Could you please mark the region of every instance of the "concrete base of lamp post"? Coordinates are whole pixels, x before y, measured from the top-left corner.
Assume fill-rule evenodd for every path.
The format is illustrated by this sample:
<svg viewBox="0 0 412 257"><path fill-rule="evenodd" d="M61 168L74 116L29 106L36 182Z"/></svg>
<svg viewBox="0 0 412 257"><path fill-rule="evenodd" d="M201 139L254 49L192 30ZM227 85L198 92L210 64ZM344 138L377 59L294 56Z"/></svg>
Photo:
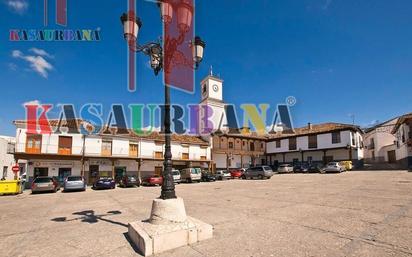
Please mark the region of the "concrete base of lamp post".
<svg viewBox="0 0 412 257"><path fill-rule="evenodd" d="M155 199L152 204L150 219L145 221L138 221L129 223L128 231L128 235L133 244L138 248L143 256L149 256L180 247L196 243L213 237L213 228L212 226L194 218L187 216L182 198L176 198L167 200Z"/></svg>

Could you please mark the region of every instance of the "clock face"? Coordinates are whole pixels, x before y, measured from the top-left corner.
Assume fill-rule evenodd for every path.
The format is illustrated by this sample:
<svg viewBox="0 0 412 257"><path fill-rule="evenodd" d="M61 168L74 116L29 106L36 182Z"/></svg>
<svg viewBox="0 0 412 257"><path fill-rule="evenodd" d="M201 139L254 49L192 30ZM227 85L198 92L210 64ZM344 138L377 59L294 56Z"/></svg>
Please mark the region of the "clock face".
<svg viewBox="0 0 412 257"><path fill-rule="evenodd" d="M219 88L217 85L213 85L213 90L216 92L218 92Z"/></svg>

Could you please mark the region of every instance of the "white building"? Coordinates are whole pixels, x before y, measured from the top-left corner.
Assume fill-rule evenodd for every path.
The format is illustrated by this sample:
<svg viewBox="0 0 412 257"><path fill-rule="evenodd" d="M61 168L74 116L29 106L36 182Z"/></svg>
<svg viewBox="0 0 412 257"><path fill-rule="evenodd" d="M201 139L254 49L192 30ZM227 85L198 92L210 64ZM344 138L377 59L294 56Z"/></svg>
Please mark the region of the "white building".
<svg viewBox="0 0 412 257"><path fill-rule="evenodd" d="M13 147L16 138L4 136L0 136L0 166L1 170L0 179L3 179L10 180L14 179L14 174L12 170L12 168L15 164L14 157L12 153L10 155L11 149L9 148ZM19 175L21 174L16 174Z"/></svg>
<svg viewBox="0 0 412 257"><path fill-rule="evenodd" d="M401 116L398 120L396 124L392 131L396 138L396 160L400 167L403 168L412 170L412 113Z"/></svg>
<svg viewBox="0 0 412 257"><path fill-rule="evenodd" d="M308 126L294 129L294 133L290 134L285 134L281 132L271 135L266 144L266 153L269 163L273 165L284 163L296 163L300 162L317 163L321 163L325 164L332 161L341 161L352 160L355 166L362 166L363 162L363 141L362 136L363 132L356 126L351 125L334 123L314 124L309 123Z"/></svg>
<svg viewBox="0 0 412 257"><path fill-rule="evenodd" d="M124 174L137 175L143 177L162 173L164 149L164 136L155 131L145 136L138 136L132 133L125 135L102 134L96 135L69 134L64 132L60 134L54 133L50 134L28 134L25 121L15 121L16 128L16 135L15 160L27 160L28 166L27 176L30 182L36 176L57 176L61 181L68 175L83 175L89 184L93 183L98 177L107 176L118 177ZM199 137L184 135L172 135L172 146L173 164L175 168L194 167L210 168L211 149L208 143ZM67 128L71 126L81 127L85 122L79 120L63 121L62 127ZM58 126L58 120L50 120L49 123L53 130Z"/></svg>
<svg viewBox="0 0 412 257"><path fill-rule="evenodd" d="M208 109L206 110L202 108L200 112L201 117L207 116L209 121L211 121L213 126L212 130L215 131L219 129L227 129L227 120L225 112L225 105L223 98L223 79L214 76L211 71L208 76L201 81L201 98L200 105L208 106ZM207 124L203 124L203 119L201 119L200 126L201 129L208 127ZM210 114L209 109L211 112Z"/></svg>
<svg viewBox="0 0 412 257"><path fill-rule="evenodd" d="M366 129L364 137L365 147L365 163L372 164L396 163L396 137L392 134L392 130L393 130L398 120L398 117L390 120L377 125L371 128Z"/></svg>

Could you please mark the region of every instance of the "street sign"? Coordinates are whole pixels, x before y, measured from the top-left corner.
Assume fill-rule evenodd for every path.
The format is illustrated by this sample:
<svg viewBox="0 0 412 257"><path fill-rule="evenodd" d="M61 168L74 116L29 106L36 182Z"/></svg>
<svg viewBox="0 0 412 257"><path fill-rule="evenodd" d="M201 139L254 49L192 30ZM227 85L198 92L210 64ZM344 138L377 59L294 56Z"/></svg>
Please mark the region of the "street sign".
<svg viewBox="0 0 412 257"><path fill-rule="evenodd" d="M20 171L20 167L17 165L15 166L13 166L12 169L13 172L16 173Z"/></svg>

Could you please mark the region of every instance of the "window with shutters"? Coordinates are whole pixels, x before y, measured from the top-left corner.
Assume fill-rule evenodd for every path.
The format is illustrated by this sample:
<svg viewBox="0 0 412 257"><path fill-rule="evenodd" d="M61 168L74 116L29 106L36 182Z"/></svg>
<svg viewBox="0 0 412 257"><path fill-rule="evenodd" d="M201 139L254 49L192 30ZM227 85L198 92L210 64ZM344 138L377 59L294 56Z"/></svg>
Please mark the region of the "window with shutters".
<svg viewBox="0 0 412 257"><path fill-rule="evenodd" d="M102 156L111 156L112 154L112 141L107 140L103 140L102 143Z"/></svg>
<svg viewBox="0 0 412 257"><path fill-rule="evenodd" d="M156 152L155 153L155 158L158 159L162 159L163 157L163 152L158 151Z"/></svg>
<svg viewBox="0 0 412 257"><path fill-rule="evenodd" d="M332 135L332 144L336 144L341 143L341 132L339 131L337 132L333 132Z"/></svg>
<svg viewBox="0 0 412 257"><path fill-rule="evenodd" d="M71 155L72 153L72 137L64 136L59 136L58 149L58 154L63 155Z"/></svg>
<svg viewBox="0 0 412 257"><path fill-rule="evenodd" d="M129 156L132 157L138 157L138 144L134 143L130 143L129 146Z"/></svg>
<svg viewBox="0 0 412 257"><path fill-rule="evenodd" d="M26 153L39 154L41 153L42 135L36 134L27 134L26 139Z"/></svg>
<svg viewBox="0 0 412 257"><path fill-rule="evenodd" d="M318 135L310 135L308 138L308 147L309 149L313 149L318 147L317 136Z"/></svg>
<svg viewBox="0 0 412 257"><path fill-rule="evenodd" d="M297 149L296 138L289 138L289 150L295 150Z"/></svg>

